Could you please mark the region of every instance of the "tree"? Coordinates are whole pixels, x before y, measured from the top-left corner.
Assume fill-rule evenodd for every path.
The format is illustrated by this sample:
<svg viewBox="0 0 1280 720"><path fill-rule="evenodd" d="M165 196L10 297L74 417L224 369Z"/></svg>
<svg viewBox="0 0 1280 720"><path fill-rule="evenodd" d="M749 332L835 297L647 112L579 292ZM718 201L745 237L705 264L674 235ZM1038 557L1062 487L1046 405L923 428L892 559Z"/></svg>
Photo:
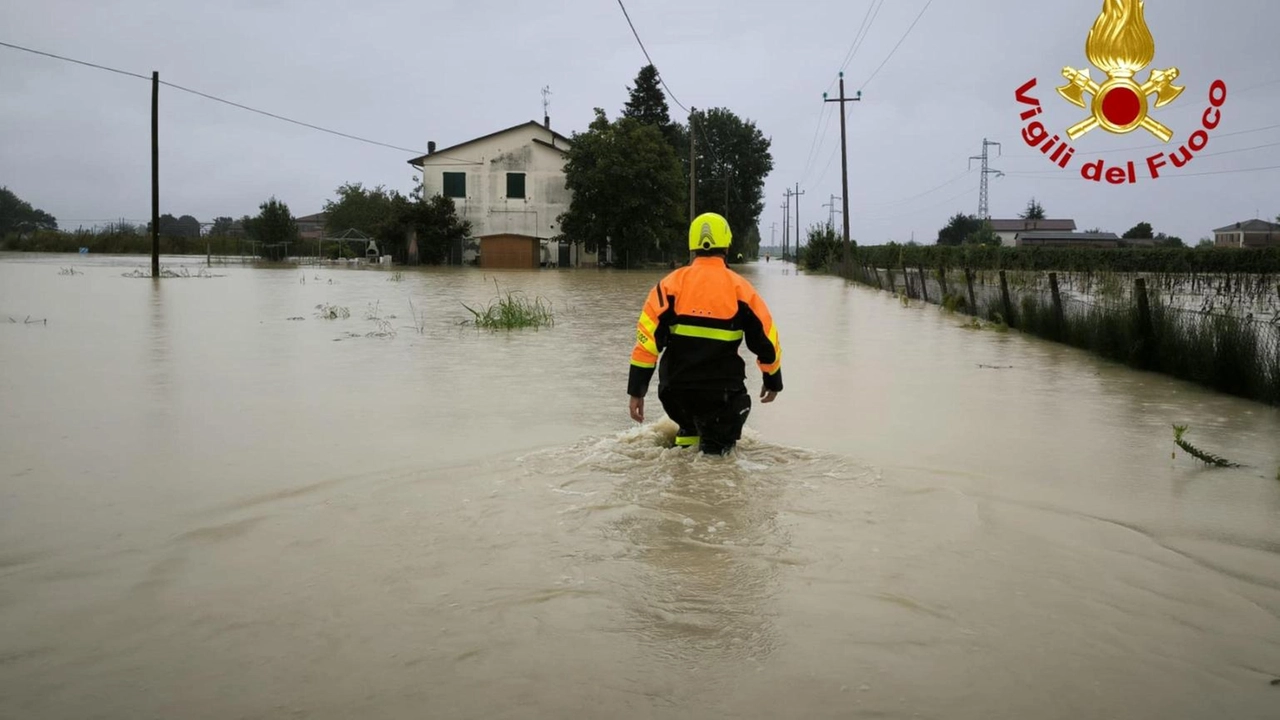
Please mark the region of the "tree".
<svg viewBox="0 0 1280 720"><path fill-rule="evenodd" d="M1046 217L1044 209L1033 197L1029 202L1025 210L1018 217L1029 220L1042 220Z"/></svg>
<svg viewBox="0 0 1280 720"><path fill-rule="evenodd" d="M298 241L299 235L297 224L287 205L273 197L261 204L259 216L249 220L246 226L246 233L253 239L269 246ZM285 250L269 253L272 257L283 259Z"/></svg>
<svg viewBox="0 0 1280 720"><path fill-rule="evenodd" d="M636 266L661 250L672 226L681 221L682 181L679 163L672 149L655 127L624 116L610 123L603 109L595 108L595 118L586 132L575 133L565 164L566 187L572 194L569 209L558 218L565 239L585 246L588 251L598 251L607 246L612 248L614 261L625 267Z"/></svg>
<svg viewBox="0 0 1280 720"><path fill-rule="evenodd" d="M29 202L22 200L14 193L5 186L0 186L0 239L11 233L27 233L39 230L57 230L58 226L55 218L42 210L34 208Z"/></svg>
<svg viewBox="0 0 1280 720"><path fill-rule="evenodd" d="M212 236L224 237L232 235L234 224L233 219L229 217L215 217L210 233Z"/></svg>
<svg viewBox="0 0 1280 720"><path fill-rule="evenodd" d="M1155 235L1155 245L1158 247L1171 247L1178 248L1185 247L1185 244L1181 238L1174 236L1169 236L1164 233L1159 233Z"/></svg>
<svg viewBox="0 0 1280 720"><path fill-rule="evenodd" d="M376 236L380 225L394 218L395 213L394 204L400 193L388 192L381 184L370 190L363 187L361 183L345 183L336 190L338 201L326 200L323 210L326 216L326 229L331 234L337 234L350 229L355 229L371 236Z"/></svg>
<svg viewBox="0 0 1280 720"><path fill-rule="evenodd" d="M819 225L814 225L809 228L807 233L806 244L798 250L798 261L801 266L808 270L817 272L829 269L833 263L840 261L843 256L843 240L837 238L834 228L826 222Z"/></svg>
<svg viewBox="0 0 1280 720"><path fill-rule="evenodd" d="M958 213L951 217L947 225L939 231L937 245L960 245L964 243L976 232L981 229L983 223L975 216Z"/></svg>
<svg viewBox="0 0 1280 720"><path fill-rule="evenodd" d="M622 117L634 118L642 124L656 126L675 150L675 126L670 119L669 110L660 82L656 67L651 64L645 66L639 71L633 87L628 88L629 98L622 112Z"/></svg>
<svg viewBox="0 0 1280 720"><path fill-rule="evenodd" d="M706 111L699 110L689 117L695 131L696 181L695 213L716 212L726 216L735 236L730 252L731 259L741 252L747 234L745 230L757 224L764 208L763 196L765 179L774 167L770 142L752 121L742 119L726 108L713 108ZM689 176L688 152L679 153L686 188ZM681 147L688 147L688 128L683 128Z"/></svg>
<svg viewBox="0 0 1280 720"><path fill-rule="evenodd" d="M988 245L1001 245L1000 237L995 233L991 225L988 221L984 220L979 222L978 227L969 234L965 239L965 244Z"/></svg>
<svg viewBox="0 0 1280 720"><path fill-rule="evenodd" d="M758 259L761 240L760 230L758 225L752 225L745 240L743 252L746 259Z"/></svg>
<svg viewBox="0 0 1280 720"><path fill-rule="evenodd" d="M1154 239L1153 227L1148 222L1140 222L1132 228L1126 231L1121 237L1125 239Z"/></svg>
<svg viewBox="0 0 1280 720"><path fill-rule="evenodd" d="M1216 246L1216 244L1213 238L1207 237L1202 237L1199 241L1196 247L1199 249L1212 248Z"/></svg>

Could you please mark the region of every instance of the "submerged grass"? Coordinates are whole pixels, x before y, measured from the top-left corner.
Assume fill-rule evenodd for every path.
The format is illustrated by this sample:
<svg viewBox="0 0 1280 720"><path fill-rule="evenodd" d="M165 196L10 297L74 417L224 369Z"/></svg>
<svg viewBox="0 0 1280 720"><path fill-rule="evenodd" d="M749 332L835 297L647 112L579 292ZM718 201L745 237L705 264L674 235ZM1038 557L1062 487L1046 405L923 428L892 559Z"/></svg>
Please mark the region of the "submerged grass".
<svg viewBox="0 0 1280 720"><path fill-rule="evenodd" d="M1175 444L1193 457L1207 464L1219 467L1234 468L1240 468L1240 465L1195 447L1184 439L1184 435L1189 428L1186 426L1174 425Z"/></svg>
<svg viewBox="0 0 1280 720"><path fill-rule="evenodd" d="M554 325L554 315L551 304L540 297L531 300L519 293L508 291L504 295L495 280L495 285L499 294L498 298L479 310L461 303L474 316L462 324L472 324L479 328L496 330L507 329L537 328Z"/></svg>

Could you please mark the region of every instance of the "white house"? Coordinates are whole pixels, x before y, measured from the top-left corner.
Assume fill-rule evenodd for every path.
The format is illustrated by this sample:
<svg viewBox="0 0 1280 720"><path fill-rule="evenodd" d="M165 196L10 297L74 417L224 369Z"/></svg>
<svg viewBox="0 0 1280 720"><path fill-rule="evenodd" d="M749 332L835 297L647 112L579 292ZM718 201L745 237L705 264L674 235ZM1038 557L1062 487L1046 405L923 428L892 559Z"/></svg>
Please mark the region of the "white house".
<svg viewBox="0 0 1280 720"><path fill-rule="evenodd" d="M1020 233L1035 232L1075 232L1077 223L1070 219L1043 219L1039 220L1025 219L990 219L989 222L994 233L999 237L1001 245L1009 247L1018 245L1017 238Z"/></svg>
<svg viewBox="0 0 1280 720"><path fill-rule="evenodd" d="M595 265L595 255L577 253L577 248L550 240L560 233L558 216L568 210L571 194L565 186L564 162L570 139L550 129L549 118L542 124L530 121L438 150L434 141L428 143L428 154L408 161L421 171L425 198L438 194L452 198L461 218L470 221L482 261L488 266ZM476 258L474 243L461 260L468 263ZM491 251L488 259L485 255L486 238Z"/></svg>

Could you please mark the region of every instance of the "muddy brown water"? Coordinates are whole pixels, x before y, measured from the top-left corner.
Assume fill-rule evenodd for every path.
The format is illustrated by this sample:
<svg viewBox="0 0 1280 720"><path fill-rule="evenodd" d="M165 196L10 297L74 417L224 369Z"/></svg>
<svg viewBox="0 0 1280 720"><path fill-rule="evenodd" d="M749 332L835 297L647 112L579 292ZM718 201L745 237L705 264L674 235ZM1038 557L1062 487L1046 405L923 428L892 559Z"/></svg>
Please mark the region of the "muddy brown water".
<svg viewBox="0 0 1280 720"><path fill-rule="evenodd" d="M736 456L717 460L662 446L673 432L651 390L646 426L627 419L625 379L636 314L657 274L588 270L489 273L476 269L404 270L402 282L377 269L213 267L214 278L126 279L146 258L0 255L0 718L795 718L1275 718L1280 710L1280 543L1280 412L1020 335L962 329L963 318L771 261L742 270L769 302L780 327L786 388L773 405L755 405ZM495 284L550 300L557 324L538 331L483 333L457 324L496 295ZM1171 424L1189 424L1188 440L1248 467L1209 470L1174 448ZM350 318L319 319L317 304L347 306ZM165 258L166 265L197 270L194 258Z"/></svg>

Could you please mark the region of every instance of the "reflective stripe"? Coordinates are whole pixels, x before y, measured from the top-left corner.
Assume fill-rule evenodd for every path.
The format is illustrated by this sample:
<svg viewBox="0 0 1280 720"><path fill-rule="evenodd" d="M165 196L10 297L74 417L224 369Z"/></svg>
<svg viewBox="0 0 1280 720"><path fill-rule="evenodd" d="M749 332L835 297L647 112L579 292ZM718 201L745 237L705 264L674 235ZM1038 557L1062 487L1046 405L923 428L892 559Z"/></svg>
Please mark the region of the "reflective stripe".
<svg viewBox="0 0 1280 720"><path fill-rule="evenodd" d="M633 359L631 362L631 365L642 368L647 369L651 369L656 368L656 363L647 363L638 361Z"/></svg>
<svg viewBox="0 0 1280 720"><path fill-rule="evenodd" d="M639 319L640 324L651 336L656 334L657 323L646 313L642 312Z"/></svg>
<svg viewBox="0 0 1280 720"><path fill-rule="evenodd" d="M674 325L671 330L673 334L708 339L724 341L734 341L741 340L744 336L743 330L733 331L686 325Z"/></svg>
<svg viewBox="0 0 1280 720"><path fill-rule="evenodd" d="M678 447L690 447L698 444L700 438L697 436L677 436L675 439L675 445Z"/></svg>

